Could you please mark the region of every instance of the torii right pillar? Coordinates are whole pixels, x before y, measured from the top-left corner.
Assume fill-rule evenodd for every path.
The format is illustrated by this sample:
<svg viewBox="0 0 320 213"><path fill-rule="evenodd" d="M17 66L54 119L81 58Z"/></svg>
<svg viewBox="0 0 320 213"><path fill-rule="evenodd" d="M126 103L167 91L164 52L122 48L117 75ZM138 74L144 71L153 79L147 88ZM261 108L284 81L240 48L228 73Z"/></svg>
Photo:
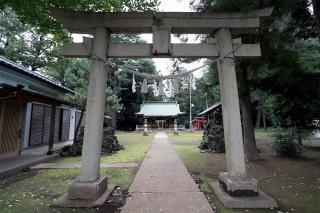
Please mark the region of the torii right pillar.
<svg viewBox="0 0 320 213"><path fill-rule="evenodd" d="M220 56L226 56L226 57L218 61L218 67L221 97L223 116L224 133L226 153L226 162L227 172L223 172L219 173L219 183L212 184L213 189L218 197L226 207L233 208L266 208L277 207L276 201L272 198L258 189L258 184L256 179L247 175L246 170L244 150L242 130L239 103L234 54L232 53L233 45L230 29L226 28L222 28L216 32L216 36L219 53Z"/></svg>

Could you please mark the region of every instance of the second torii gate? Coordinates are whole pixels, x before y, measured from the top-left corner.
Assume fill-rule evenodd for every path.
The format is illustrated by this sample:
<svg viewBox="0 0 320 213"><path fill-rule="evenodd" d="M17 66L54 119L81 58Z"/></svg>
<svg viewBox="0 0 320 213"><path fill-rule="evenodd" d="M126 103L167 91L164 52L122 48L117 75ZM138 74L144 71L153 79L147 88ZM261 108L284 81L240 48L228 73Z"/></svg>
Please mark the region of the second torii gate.
<svg viewBox="0 0 320 213"><path fill-rule="evenodd" d="M227 207L273 207L277 205L273 199L258 191L257 182L255 178L247 176L246 171L239 103L235 66L235 58L247 59L261 56L260 44L241 44L241 39L232 39L232 35L255 33L260 24L260 18L270 16L272 12L272 8L253 11L246 13L213 13L207 14L173 12L115 13L76 12L50 8L57 21L61 23L72 33L91 34L94 38L85 38L82 44L72 43L63 45L63 53L66 57L91 58L88 94L86 110L86 119L80 178L72 183L66 195L56 201L53 205L58 206L92 207L103 204L111 190L107 188L107 177L99 174L105 98L105 91L107 75L105 62L107 58L149 58L153 57L176 58L213 58L220 57L218 64L226 150L227 172L219 174L220 184L212 185L218 196ZM110 39L111 33L115 34L124 33L153 33L153 44L131 43L121 43ZM215 38L209 39L207 43L195 44L171 44L171 33L198 34L212 34ZM241 196L254 196L251 202L245 204L241 203Z"/></svg>

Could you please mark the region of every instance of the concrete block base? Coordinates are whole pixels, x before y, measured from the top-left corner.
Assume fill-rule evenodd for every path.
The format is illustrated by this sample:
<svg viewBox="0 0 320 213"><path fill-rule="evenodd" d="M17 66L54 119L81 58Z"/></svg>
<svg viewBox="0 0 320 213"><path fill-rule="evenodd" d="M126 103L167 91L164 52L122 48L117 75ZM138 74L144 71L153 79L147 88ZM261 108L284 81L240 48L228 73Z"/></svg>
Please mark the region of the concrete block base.
<svg viewBox="0 0 320 213"><path fill-rule="evenodd" d="M64 195L53 202L50 206L51 207L61 207L66 208L64 207L71 208L92 208L96 207L103 206L103 205L115 189L115 185L109 185L107 189L98 199L94 200L74 199L68 199L68 193L64 194Z"/></svg>
<svg viewBox="0 0 320 213"><path fill-rule="evenodd" d="M257 181L254 177L250 177L246 176L247 177L238 176L234 176L226 172L222 172L220 173L219 174L219 179L220 183L224 190L225 191L231 196L235 197L239 197L246 196L244 197L253 196L257 196L258 194L258 188Z"/></svg>
<svg viewBox="0 0 320 213"><path fill-rule="evenodd" d="M259 194L257 196L241 197L235 197L231 196L224 190L222 185L216 182L217 183L210 183L210 185L214 191L218 198L223 204L225 207L230 208L277 208L278 206L276 201L271 197L265 193L263 191L259 190Z"/></svg>
<svg viewBox="0 0 320 213"><path fill-rule="evenodd" d="M101 176L99 179L93 182L80 182L80 180L79 179L75 179L71 184L68 190L68 199L72 200L74 199L91 200L95 200L99 198L107 189L108 181L107 176Z"/></svg>

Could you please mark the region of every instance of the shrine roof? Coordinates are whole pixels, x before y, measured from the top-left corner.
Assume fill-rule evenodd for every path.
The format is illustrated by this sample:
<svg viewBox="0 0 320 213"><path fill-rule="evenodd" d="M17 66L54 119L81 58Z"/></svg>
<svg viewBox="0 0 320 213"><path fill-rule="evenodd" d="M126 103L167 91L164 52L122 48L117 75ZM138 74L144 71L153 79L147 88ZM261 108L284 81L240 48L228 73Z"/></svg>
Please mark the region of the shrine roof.
<svg viewBox="0 0 320 213"><path fill-rule="evenodd" d="M217 103L210 107L205 110L197 115L198 116L203 116L211 112L212 111L217 109L217 108L221 106L221 103L219 103L221 102Z"/></svg>
<svg viewBox="0 0 320 213"><path fill-rule="evenodd" d="M141 107L140 112L136 113L138 115L142 115L145 117L175 117L181 114L184 114L184 112L181 112L180 109L179 104L178 104L175 102L146 102L141 105Z"/></svg>

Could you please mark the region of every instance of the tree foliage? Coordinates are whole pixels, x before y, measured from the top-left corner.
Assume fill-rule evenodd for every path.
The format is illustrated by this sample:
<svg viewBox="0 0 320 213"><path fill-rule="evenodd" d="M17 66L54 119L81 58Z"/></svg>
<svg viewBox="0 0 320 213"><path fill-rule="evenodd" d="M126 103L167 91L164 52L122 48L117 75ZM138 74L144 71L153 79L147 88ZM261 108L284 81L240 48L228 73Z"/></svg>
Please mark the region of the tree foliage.
<svg viewBox="0 0 320 213"><path fill-rule="evenodd" d="M206 77L199 78L197 79L193 74L191 77L195 79L195 83L196 89L191 88L192 89L191 94L191 114L192 120L201 112L207 107L207 99L209 104L213 104L212 97L216 97L210 95L211 90L209 81L211 80L206 81ZM179 94L176 94L172 97L167 98L170 101L176 101L179 105L181 111L185 113L185 114L179 116L179 124L183 125L188 128L190 127L190 80L190 76L186 76L178 80L180 89Z"/></svg>
<svg viewBox="0 0 320 213"><path fill-rule="evenodd" d="M135 77L137 84L137 88L135 93L132 92L132 75L124 72L117 73L117 77L119 80L118 90L118 94L121 99L121 103L123 107L118 117L117 116L118 123L120 128L124 130L134 130L137 124L142 123L142 117L137 117L135 113L140 111L140 105L145 101L152 100L150 94L141 94L140 89L141 91L141 84L143 80L141 77L137 76ZM153 61L149 59L129 59L125 60L117 60L116 64L121 67L121 66L139 71L140 72L152 74L156 74L157 72ZM150 81L149 84L154 83Z"/></svg>
<svg viewBox="0 0 320 213"><path fill-rule="evenodd" d="M10 6L18 15L20 20L35 27L42 33L55 35L57 39L66 39L68 35L64 28L60 24L56 22L51 13L49 9L50 7L54 7L77 11L85 11L106 12L129 11L146 11L155 10L158 5L158 0L109 0L80 0L76 1L72 0L30 0L26 1L20 0L0 0L0 9Z"/></svg>
<svg viewBox="0 0 320 213"><path fill-rule="evenodd" d="M61 66L59 66L55 69L53 66L45 71L47 75L49 75L53 77L60 82L66 87L69 88L75 92L75 94L68 94L63 97L65 100L77 106L81 109L85 109L87 97L87 92L89 81L89 60L85 59L69 59L68 62L63 62L64 68L60 70ZM110 87L106 87L106 113L109 114L114 111L118 111L121 110L120 100L114 91Z"/></svg>
<svg viewBox="0 0 320 213"><path fill-rule="evenodd" d="M197 87L200 92L205 96L203 97L207 97L208 104L209 106L214 104L218 102L220 102L220 93L219 82L218 71L215 65L210 65L201 78L197 79Z"/></svg>
<svg viewBox="0 0 320 213"><path fill-rule="evenodd" d="M261 98L255 97L256 100L267 99L267 105L269 118L273 121L273 126L285 129L294 129L301 140L301 136L309 129L309 133L311 129L312 120L319 118L319 102L320 96L318 62L319 52L319 48L314 37L317 36L316 31L315 19L310 9L311 1L307 0L285 0L281 1L273 0L200 0L195 2L194 6L198 11L207 12L211 11L220 12L240 11L245 12L254 9L259 9L272 6L274 10L272 17L263 20L257 34L241 36L244 43L261 43L262 56L259 59L250 61L238 60L236 64L238 72L237 72L240 100L249 104L245 110L247 112L252 108L249 99L254 94L265 94Z"/></svg>
<svg viewBox="0 0 320 213"><path fill-rule="evenodd" d="M60 50L59 49L61 45L53 41L51 36L46 35L38 33L36 28L22 23L20 21L13 10L9 8L4 8L6 9L0 10L0 54L12 60L22 64L27 67L35 71L46 66L49 66L55 63L60 54Z"/></svg>

